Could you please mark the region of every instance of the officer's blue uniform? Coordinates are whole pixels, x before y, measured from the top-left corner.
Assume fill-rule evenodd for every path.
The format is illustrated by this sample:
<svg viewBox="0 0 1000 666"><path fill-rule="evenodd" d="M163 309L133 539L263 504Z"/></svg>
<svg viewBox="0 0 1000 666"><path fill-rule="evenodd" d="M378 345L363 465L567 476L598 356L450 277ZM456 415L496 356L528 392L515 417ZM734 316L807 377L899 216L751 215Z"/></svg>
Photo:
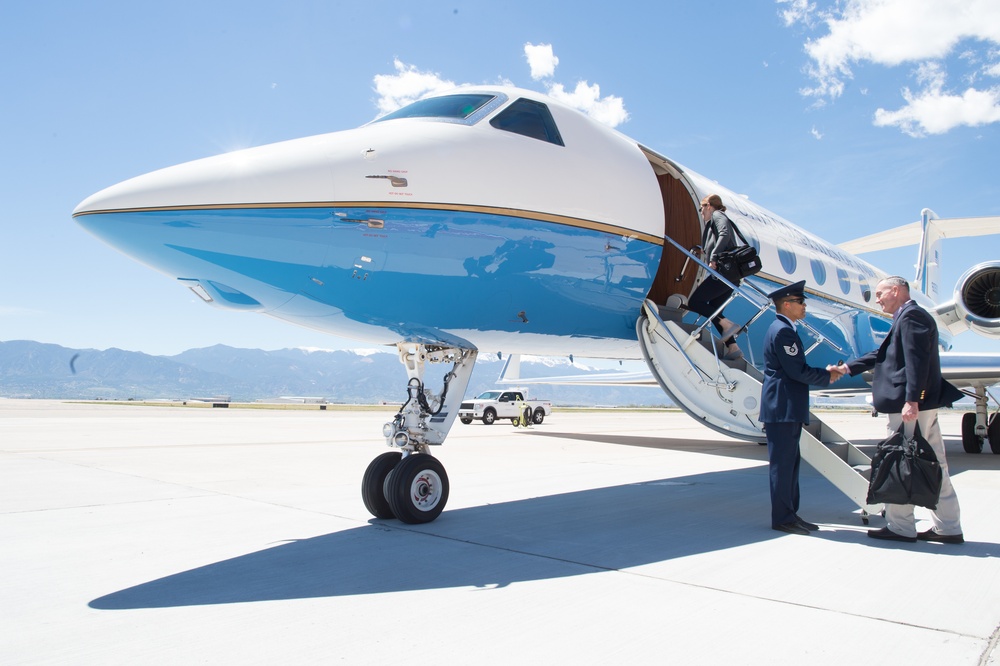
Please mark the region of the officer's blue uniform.
<svg viewBox="0 0 1000 666"><path fill-rule="evenodd" d="M779 314L766 333L764 343L765 376L761 397L760 421L765 424L770 468L770 489L772 508L772 527L797 522L799 502L799 473L800 461L799 440L803 424L809 424L809 385L829 385L830 375L827 370L807 365L802 342L790 320ZM768 295L773 300L794 296L804 296L804 280L781 288Z"/></svg>

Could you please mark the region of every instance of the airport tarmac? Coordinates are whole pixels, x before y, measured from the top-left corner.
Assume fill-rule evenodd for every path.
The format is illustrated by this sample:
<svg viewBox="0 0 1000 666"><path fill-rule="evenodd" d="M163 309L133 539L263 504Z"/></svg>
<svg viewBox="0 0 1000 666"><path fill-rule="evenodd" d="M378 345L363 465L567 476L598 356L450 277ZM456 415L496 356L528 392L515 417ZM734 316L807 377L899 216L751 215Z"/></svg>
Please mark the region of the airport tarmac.
<svg viewBox="0 0 1000 666"><path fill-rule="evenodd" d="M452 480L449 504L438 520L421 526L371 518L361 501L360 480L370 460L386 450L380 431L391 411L203 409L0 399L0 613L0 662L7 664L185 664L194 663L501 664L996 664L1000 607L1000 455L963 453L957 412L942 416L952 476L962 505L965 545L888 543L869 539L855 505L804 464L801 515L823 528L809 537L770 530L766 447L719 436L680 412L560 412L532 428L456 424L446 445L434 449ZM864 413L823 413L833 427L869 451L884 433L884 420Z"/></svg>

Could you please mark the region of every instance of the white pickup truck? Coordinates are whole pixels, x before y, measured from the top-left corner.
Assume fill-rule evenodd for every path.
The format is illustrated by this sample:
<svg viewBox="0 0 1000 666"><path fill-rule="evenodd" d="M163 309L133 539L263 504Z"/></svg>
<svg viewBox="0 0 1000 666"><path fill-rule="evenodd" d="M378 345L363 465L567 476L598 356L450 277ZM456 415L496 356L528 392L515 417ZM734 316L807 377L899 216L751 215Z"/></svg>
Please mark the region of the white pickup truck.
<svg viewBox="0 0 1000 666"><path fill-rule="evenodd" d="M523 392L514 390L507 391L499 390L491 390L482 393L473 400L462 402L458 414L460 421L464 424L470 424L474 420L480 420L487 425L491 425L498 419L509 419L516 424L516 419L528 409L531 416L531 423L541 424L546 416L551 415L551 405L550 401L530 400L525 400Z"/></svg>

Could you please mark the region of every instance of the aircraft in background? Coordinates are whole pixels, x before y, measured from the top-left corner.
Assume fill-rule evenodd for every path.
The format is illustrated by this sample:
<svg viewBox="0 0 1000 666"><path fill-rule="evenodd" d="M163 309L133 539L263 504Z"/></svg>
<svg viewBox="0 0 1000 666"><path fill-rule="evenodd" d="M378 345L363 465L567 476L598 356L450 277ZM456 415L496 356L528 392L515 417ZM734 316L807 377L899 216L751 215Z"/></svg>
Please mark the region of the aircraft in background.
<svg viewBox="0 0 1000 666"><path fill-rule="evenodd" d="M545 95L510 87L482 86L433 95L358 128L224 154L149 173L108 188L84 200L73 213L77 223L113 247L180 282L213 306L259 313L368 344L395 345L407 374L408 399L382 433L392 450L375 458L362 478L362 497L371 514L417 524L435 519L447 503L450 481L429 447L443 443L457 415L479 350L524 354L645 360L654 378L672 400L705 425L752 442L764 439L758 416L764 332L770 323L768 291L805 278L810 299L805 335L811 364L820 366L876 348L892 323L873 301L872 288L885 273L735 193ZM725 308L726 316L742 326L738 341L745 358L725 361L712 326L683 308L688 295L710 270L691 250L702 238L699 201L712 192L721 195L730 216L761 255L763 271L743 281ZM952 301L937 304L939 241L950 227L929 221L924 224L919 301L938 317L944 348L962 328L1000 339L1000 260L976 265L961 278ZM1000 380L1000 357L944 357L947 376L975 392L977 404L966 449L1000 448L1000 419L988 417L986 387ZM424 384L431 366L443 368L440 390ZM854 376L837 384L850 391L866 390L865 378ZM983 218L967 226L995 231L998 218ZM855 477L856 450L845 457L846 477ZM827 443L837 438L821 424L816 440Z"/></svg>

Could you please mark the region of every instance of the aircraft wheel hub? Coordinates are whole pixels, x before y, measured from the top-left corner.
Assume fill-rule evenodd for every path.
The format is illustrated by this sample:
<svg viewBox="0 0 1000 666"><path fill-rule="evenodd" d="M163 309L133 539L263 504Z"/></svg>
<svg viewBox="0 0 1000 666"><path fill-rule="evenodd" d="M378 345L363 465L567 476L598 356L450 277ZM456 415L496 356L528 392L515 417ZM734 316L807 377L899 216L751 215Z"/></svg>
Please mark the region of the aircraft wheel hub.
<svg viewBox="0 0 1000 666"><path fill-rule="evenodd" d="M434 471L426 470L416 477L411 484L411 495L414 506L420 510L427 511L434 508L441 499L442 480Z"/></svg>

